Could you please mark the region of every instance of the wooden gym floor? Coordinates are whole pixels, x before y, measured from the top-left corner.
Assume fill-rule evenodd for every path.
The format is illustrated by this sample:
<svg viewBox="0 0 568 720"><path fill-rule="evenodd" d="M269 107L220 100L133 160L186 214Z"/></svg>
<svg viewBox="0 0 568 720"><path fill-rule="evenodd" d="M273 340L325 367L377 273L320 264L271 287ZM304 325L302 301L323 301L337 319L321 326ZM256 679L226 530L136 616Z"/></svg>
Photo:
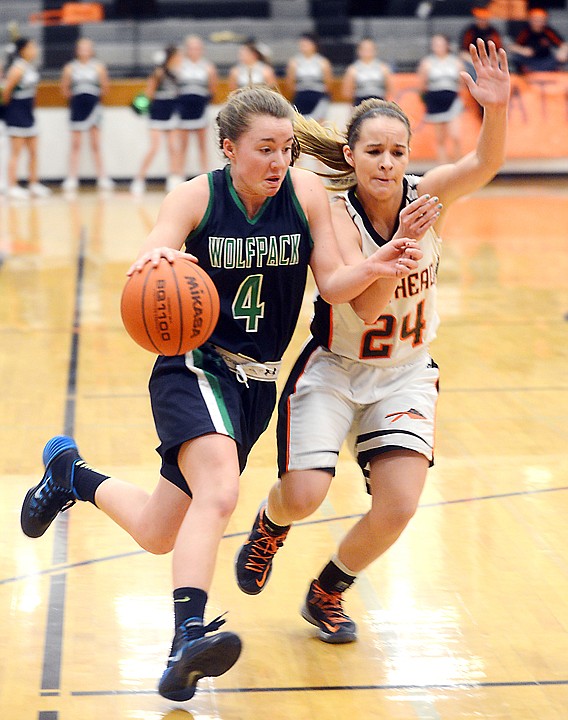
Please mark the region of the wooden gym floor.
<svg viewBox="0 0 568 720"><path fill-rule="evenodd" d="M91 505L75 505L42 539L28 540L18 528L22 496L42 475L41 452L46 439L57 433L73 433L87 462L151 489L159 466L146 386L153 356L136 347L121 328L118 307L125 272L152 223L163 195L154 191L138 202L123 191L104 197L86 191L70 202L59 196L27 204L0 204L0 376L1 380L0 537L0 717L4 720L191 720L352 718L400 720L565 720L568 709L568 190L562 181L500 181L453 207L448 220L439 281L441 329L432 351L442 370L436 456L417 515L393 549L361 576L347 596L347 609L360 626L359 642L342 648L322 644L297 612L309 582L327 560L341 535L369 505L356 466L344 454L328 500L314 517L296 527L278 558L268 589L258 598L241 595L233 578L232 559L275 475L273 427L261 439L243 479L240 502L221 547L208 618L229 609L228 626L241 634L245 649L237 665L223 677L203 680L194 699L180 707L159 697L155 689L169 649L172 629L169 558L149 556ZM307 295L304 320L288 355L288 365L300 346L311 306Z"/></svg>

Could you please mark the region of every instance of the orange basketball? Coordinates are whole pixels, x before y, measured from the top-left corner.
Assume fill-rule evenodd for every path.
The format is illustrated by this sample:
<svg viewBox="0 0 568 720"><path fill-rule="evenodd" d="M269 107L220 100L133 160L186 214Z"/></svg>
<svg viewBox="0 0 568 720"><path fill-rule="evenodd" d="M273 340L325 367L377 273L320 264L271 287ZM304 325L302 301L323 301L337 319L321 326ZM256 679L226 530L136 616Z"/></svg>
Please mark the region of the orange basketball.
<svg viewBox="0 0 568 720"><path fill-rule="evenodd" d="M147 262L141 271L130 276L123 290L121 301L121 314L124 326L129 334L137 343L148 351L167 356L181 355L200 346L210 337L216 325L219 314L219 297L213 281L200 266L184 258L176 257L173 264L162 258L156 268Z"/></svg>

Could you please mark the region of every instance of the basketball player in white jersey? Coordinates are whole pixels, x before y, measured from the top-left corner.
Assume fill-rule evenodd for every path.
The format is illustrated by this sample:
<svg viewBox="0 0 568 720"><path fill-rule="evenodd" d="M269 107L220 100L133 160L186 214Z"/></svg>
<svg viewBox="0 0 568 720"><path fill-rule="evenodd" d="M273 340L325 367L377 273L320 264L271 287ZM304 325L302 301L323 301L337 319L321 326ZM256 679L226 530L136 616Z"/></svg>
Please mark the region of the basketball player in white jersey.
<svg viewBox="0 0 568 720"><path fill-rule="evenodd" d="M329 305L317 297L311 336L289 377L279 405L278 442L280 479L272 488L236 561L237 582L244 593L259 594L270 575L273 556L283 543L291 523L311 514L323 501L331 483L342 442L347 438L363 471L372 500L370 510L349 531L334 556L310 586L301 615L318 629L319 639L333 644L356 640L356 625L343 609L342 595L360 572L381 555L397 540L416 510L429 466L433 463L434 423L439 371L427 348L437 332L436 282L440 248L439 234L447 208L458 198L487 184L496 174L504 158L510 80L505 52L480 41L469 49L478 79L463 73L464 82L485 111L476 149L453 164L436 167L421 178L405 174L409 160L410 123L396 103L368 99L356 108L343 138L338 138L335 148L329 134L315 123L299 118L295 129L301 148L340 174L347 189L334 204L332 216L345 263L355 264L401 232L418 239L423 255L416 271L402 281L379 280L349 304Z"/></svg>

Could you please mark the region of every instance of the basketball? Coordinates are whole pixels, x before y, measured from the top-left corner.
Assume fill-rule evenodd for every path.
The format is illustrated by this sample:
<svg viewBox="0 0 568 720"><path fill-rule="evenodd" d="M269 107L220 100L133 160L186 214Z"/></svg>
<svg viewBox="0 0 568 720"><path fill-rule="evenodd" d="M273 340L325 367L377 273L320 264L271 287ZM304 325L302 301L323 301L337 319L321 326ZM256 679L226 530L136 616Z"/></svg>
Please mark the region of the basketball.
<svg viewBox="0 0 568 720"><path fill-rule="evenodd" d="M210 337L216 325L219 314L219 297L213 281L200 266L184 258L176 257L172 264L163 257L156 267L147 262L140 272L135 272L126 282L121 299L121 314L124 327L135 342L148 351L167 356L181 355L200 346Z"/></svg>

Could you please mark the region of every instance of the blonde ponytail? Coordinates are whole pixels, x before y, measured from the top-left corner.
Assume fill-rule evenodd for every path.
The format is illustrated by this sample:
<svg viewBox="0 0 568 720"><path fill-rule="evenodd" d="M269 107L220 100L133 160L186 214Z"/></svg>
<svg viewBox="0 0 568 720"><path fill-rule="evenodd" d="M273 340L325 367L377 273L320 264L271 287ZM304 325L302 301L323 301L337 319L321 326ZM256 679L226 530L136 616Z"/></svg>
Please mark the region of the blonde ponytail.
<svg viewBox="0 0 568 720"><path fill-rule="evenodd" d="M295 113L294 122L294 131L302 153L312 156L334 171L329 173L319 171L315 171L319 176L326 179L326 186L335 190L347 189L356 185L356 179L353 169L347 162L343 153L343 148L347 143L346 136L334 128L323 127L316 120L304 118L300 113Z"/></svg>

